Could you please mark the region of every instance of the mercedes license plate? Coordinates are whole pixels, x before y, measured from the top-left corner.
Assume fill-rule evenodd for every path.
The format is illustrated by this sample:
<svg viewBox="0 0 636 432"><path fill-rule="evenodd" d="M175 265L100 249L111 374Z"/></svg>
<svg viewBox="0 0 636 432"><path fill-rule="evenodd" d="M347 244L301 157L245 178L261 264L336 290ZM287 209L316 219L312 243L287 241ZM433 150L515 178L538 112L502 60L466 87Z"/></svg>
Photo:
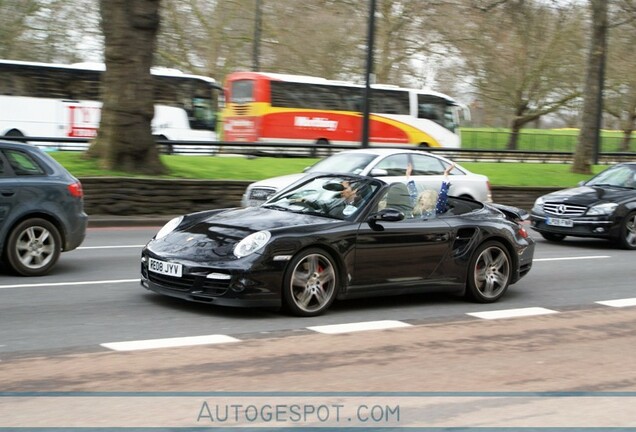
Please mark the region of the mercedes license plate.
<svg viewBox="0 0 636 432"><path fill-rule="evenodd" d="M573 227L573 221L569 219L555 218L548 217L546 220L547 225L563 227Z"/></svg>
<svg viewBox="0 0 636 432"><path fill-rule="evenodd" d="M182 264L171 263L149 258L149 262L148 269L153 272L175 277L182 277Z"/></svg>

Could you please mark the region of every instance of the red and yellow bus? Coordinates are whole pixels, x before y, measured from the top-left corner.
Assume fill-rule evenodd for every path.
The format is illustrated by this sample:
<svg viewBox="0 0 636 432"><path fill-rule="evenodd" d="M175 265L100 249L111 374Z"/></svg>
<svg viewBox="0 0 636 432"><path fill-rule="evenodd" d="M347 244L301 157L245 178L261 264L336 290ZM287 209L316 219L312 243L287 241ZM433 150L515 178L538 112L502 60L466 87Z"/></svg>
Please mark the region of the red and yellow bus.
<svg viewBox="0 0 636 432"><path fill-rule="evenodd" d="M230 142L282 143L286 142L327 145L360 145L362 137L362 118L364 86L346 82L307 76L257 72L234 72L226 77L226 104L223 116L223 140ZM459 126L460 116L466 117L467 110L449 96L431 91L410 89L384 85L372 85L371 90L369 136L369 145L414 145L422 147L437 147L460 148Z"/></svg>

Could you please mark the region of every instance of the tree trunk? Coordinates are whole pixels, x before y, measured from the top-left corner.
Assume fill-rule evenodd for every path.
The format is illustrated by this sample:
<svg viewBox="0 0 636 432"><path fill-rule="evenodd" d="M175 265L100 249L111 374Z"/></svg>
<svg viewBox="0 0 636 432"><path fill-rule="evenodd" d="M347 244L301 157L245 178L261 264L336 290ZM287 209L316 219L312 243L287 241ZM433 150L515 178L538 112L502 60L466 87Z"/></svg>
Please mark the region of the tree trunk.
<svg viewBox="0 0 636 432"><path fill-rule="evenodd" d="M602 113L602 93L604 65L606 54L606 44L608 20L607 16L608 6L606 0L589 0L592 12L592 33L584 93L584 102L582 118L582 125L574 157L572 172L583 174L591 174L592 158L600 145L600 121Z"/></svg>
<svg viewBox="0 0 636 432"><path fill-rule="evenodd" d="M145 174L160 174L165 172L151 130L151 123L154 113L154 88L150 69L152 65L159 22L159 0L100 0L101 24L105 40L105 55L106 71L103 76L101 87L103 104L99 131L96 139L88 150L87 157L98 157L103 168Z"/></svg>
<svg viewBox="0 0 636 432"><path fill-rule="evenodd" d="M522 125L518 119L514 119L511 125L511 132L508 139L507 146L507 150L518 150L518 142Z"/></svg>
<svg viewBox="0 0 636 432"><path fill-rule="evenodd" d="M630 127L623 130L623 137L619 151L624 152L629 152L630 150L630 144L633 131L633 127Z"/></svg>

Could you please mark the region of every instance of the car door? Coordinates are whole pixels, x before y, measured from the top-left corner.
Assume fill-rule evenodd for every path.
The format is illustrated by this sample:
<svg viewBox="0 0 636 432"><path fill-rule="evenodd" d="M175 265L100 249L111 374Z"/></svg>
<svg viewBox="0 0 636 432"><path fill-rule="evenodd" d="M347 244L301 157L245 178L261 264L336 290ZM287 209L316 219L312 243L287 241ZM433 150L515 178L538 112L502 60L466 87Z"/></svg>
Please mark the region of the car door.
<svg viewBox="0 0 636 432"><path fill-rule="evenodd" d="M4 225L12 209L18 201L19 184L19 180L13 173L2 151L0 149L0 232L4 232Z"/></svg>
<svg viewBox="0 0 636 432"><path fill-rule="evenodd" d="M441 262L449 253L451 238L451 226L441 218L435 217L428 219L417 217L408 217L400 221L389 222L381 221L370 223L365 222L360 225L356 242L354 268L349 289L380 289L405 287L422 285L429 276L433 274Z"/></svg>

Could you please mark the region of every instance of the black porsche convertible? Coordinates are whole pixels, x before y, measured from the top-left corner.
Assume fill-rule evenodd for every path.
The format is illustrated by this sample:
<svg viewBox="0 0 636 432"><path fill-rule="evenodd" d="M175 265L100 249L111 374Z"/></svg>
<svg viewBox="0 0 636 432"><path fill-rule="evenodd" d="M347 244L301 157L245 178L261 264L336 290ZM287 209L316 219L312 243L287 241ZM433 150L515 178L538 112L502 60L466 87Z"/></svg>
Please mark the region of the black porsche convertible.
<svg viewBox="0 0 636 432"><path fill-rule="evenodd" d="M496 301L531 268L535 244L521 224L528 214L517 208L478 202L462 198L449 197L441 214L424 217L412 211L414 203L403 183L387 184L381 180L363 176L311 174L281 191L259 207L237 208L205 211L181 216L168 222L141 251L141 285L147 289L158 293L191 301L230 306L284 307L294 315L314 316L325 312L335 299L431 291L444 291L462 294L477 302L487 303Z"/></svg>

